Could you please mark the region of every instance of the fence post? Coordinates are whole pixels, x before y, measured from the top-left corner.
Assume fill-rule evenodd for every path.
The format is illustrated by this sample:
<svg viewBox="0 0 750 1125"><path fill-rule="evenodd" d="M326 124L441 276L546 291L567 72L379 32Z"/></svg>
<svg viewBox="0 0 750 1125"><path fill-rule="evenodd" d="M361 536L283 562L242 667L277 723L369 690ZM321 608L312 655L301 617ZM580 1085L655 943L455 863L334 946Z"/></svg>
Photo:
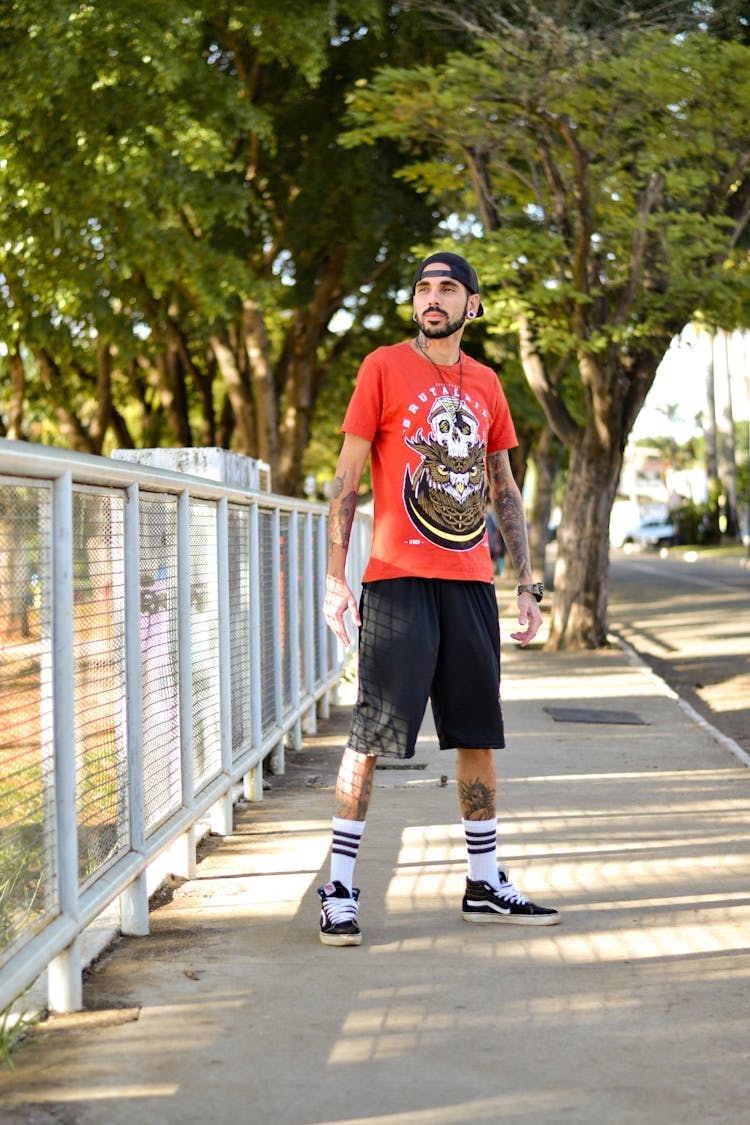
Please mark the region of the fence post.
<svg viewBox="0 0 750 1125"><path fill-rule="evenodd" d="M259 509L257 500L251 504L249 516L249 597L250 607L249 620L250 683L248 687L251 694L251 738L252 744L259 754L259 759L253 770L244 778L244 791L248 801L261 801L263 797L263 764L260 756L263 741L262 720L261 620L260 581L260 540Z"/></svg>
<svg viewBox="0 0 750 1125"><path fill-rule="evenodd" d="M273 648L274 709L276 725L281 726L283 721L283 678L282 645L281 582L281 524L279 507L275 507L272 514L272 551L271 556L272 568L272 589L273 631L276 639ZM284 741L280 738L275 748L269 756L269 768L273 774L283 774L285 769Z"/></svg>
<svg viewBox="0 0 750 1125"><path fill-rule="evenodd" d="M73 503L72 476L69 470L56 479L53 488L52 551L53 599L53 662L55 815L58 895L60 912L78 922L78 857L76 793L74 659L73 536ZM80 944L77 938L50 962L48 973L48 1003L51 1011L61 1012L79 1010L82 1006L82 986Z"/></svg>
<svg viewBox="0 0 750 1125"><path fill-rule="evenodd" d="M125 642L127 754L130 847L141 854L145 851L145 806L143 752L142 682L140 626L141 613L139 487L135 482L127 488L124 515ZM145 870L119 895L120 927L123 935L142 936L149 932L149 912L147 876Z"/></svg>
<svg viewBox="0 0 750 1125"><path fill-rule="evenodd" d="M300 750L302 745L302 725L300 709L300 611L299 588L299 526L297 509L292 509L289 514L287 555L288 563L288 581L285 585L286 603L285 613L288 624L289 655L290 667L290 690L291 702L297 716L294 725L289 732L286 745L289 749Z"/></svg>
<svg viewBox="0 0 750 1125"><path fill-rule="evenodd" d="M225 495L219 500L217 512L217 546L218 610L220 721L220 748L222 769L228 779L231 775L232 763L231 657L230 632L228 534L228 502ZM217 835L230 835L233 829L233 810L231 786L210 811L211 832Z"/></svg>
<svg viewBox="0 0 750 1125"><path fill-rule="evenodd" d="M186 489L178 494L176 537L177 544L178 646L179 721L180 737L182 802L187 809L195 806L192 669L190 537L190 495ZM182 871L172 873L194 875L196 868L196 835L193 825L183 836L179 846L172 849L170 856L173 865L182 866Z"/></svg>
<svg viewBox="0 0 750 1125"><path fill-rule="evenodd" d="M314 631L318 592L314 582L314 555L313 512L306 511L303 518L302 576L303 607L302 612L302 664L304 680L304 693L312 698L314 694L315 678L314 649ZM304 729L309 735L317 732L317 715L314 703L307 712Z"/></svg>
<svg viewBox="0 0 750 1125"><path fill-rule="evenodd" d="M317 547L319 586L316 592L316 601L322 606L325 589L325 580L328 562L327 551L327 517L321 513L318 517L318 530ZM322 682L327 682L329 675L329 653L328 628L321 612L318 618L318 631L320 662L320 671ZM318 703L318 714L324 720L329 718L330 712L330 694L327 690Z"/></svg>

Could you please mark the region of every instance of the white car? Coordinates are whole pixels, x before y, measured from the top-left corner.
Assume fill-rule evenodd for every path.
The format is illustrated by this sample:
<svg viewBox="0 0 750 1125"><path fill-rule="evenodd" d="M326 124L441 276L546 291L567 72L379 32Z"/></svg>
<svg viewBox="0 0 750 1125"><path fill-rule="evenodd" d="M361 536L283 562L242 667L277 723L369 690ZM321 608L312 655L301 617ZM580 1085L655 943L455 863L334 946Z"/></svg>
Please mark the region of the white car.
<svg viewBox="0 0 750 1125"><path fill-rule="evenodd" d="M670 522L658 519L650 519L643 522L628 532L623 538L623 546L630 545L656 549L676 545L679 539L676 527Z"/></svg>

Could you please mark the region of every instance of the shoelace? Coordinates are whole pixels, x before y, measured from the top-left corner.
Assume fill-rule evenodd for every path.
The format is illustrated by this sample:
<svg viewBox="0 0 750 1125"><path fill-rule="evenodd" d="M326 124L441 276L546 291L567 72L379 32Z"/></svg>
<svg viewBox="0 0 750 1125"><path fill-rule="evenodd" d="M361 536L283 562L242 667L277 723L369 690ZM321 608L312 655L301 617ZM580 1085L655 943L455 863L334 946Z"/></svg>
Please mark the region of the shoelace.
<svg viewBox="0 0 750 1125"><path fill-rule="evenodd" d="M332 897L325 899L323 906L329 922L335 925L357 920L358 902L351 898L341 899Z"/></svg>
<svg viewBox="0 0 750 1125"><path fill-rule="evenodd" d="M513 883L508 882L501 885L500 889L495 892L498 898L516 905L525 905L530 901L524 897L518 890Z"/></svg>

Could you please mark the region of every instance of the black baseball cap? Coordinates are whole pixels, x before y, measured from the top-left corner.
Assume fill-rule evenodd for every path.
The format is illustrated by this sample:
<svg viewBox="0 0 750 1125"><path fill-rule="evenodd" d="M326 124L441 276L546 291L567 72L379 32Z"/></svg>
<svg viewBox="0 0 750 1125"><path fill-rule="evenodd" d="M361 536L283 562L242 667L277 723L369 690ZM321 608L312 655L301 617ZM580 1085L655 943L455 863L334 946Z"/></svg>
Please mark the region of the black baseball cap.
<svg viewBox="0 0 750 1125"><path fill-rule="evenodd" d="M448 276L460 282L468 289L470 293L479 295L479 285L476 273L466 259L452 252L438 252L426 258L420 265L414 277L412 288L412 296L415 291L417 282L425 276ZM429 265L440 262L448 268L433 270L429 269ZM484 312L483 306L480 300L476 316L477 318L482 316Z"/></svg>

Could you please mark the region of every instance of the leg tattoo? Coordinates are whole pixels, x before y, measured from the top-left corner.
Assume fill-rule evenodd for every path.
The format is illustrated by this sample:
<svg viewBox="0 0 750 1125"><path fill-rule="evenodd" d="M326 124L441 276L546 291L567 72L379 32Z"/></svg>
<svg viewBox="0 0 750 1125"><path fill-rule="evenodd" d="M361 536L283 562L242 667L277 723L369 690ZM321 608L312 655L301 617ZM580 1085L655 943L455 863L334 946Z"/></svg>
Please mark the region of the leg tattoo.
<svg viewBox="0 0 750 1125"><path fill-rule="evenodd" d="M457 791L463 820L492 820L496 815L496 784L494 758L492 750L459 750L457 757Z"/></svg>
<svg viewBox="0 0 750 1125"><path fill-rule="evenodd" d="M365 754L347 747L343 755L336 783L334 815L342 819L365 820L372 792L375 766L377 756Z"/></svg>
<svg viewBox="0 0 750 1125"><path fill-rule="evenodd" d="M458 779L457 784L459 802L463 818L467 820L488 820L494 818L496 814L496 789L486 785L477 777L472 781L468 782Z"/></svg>

